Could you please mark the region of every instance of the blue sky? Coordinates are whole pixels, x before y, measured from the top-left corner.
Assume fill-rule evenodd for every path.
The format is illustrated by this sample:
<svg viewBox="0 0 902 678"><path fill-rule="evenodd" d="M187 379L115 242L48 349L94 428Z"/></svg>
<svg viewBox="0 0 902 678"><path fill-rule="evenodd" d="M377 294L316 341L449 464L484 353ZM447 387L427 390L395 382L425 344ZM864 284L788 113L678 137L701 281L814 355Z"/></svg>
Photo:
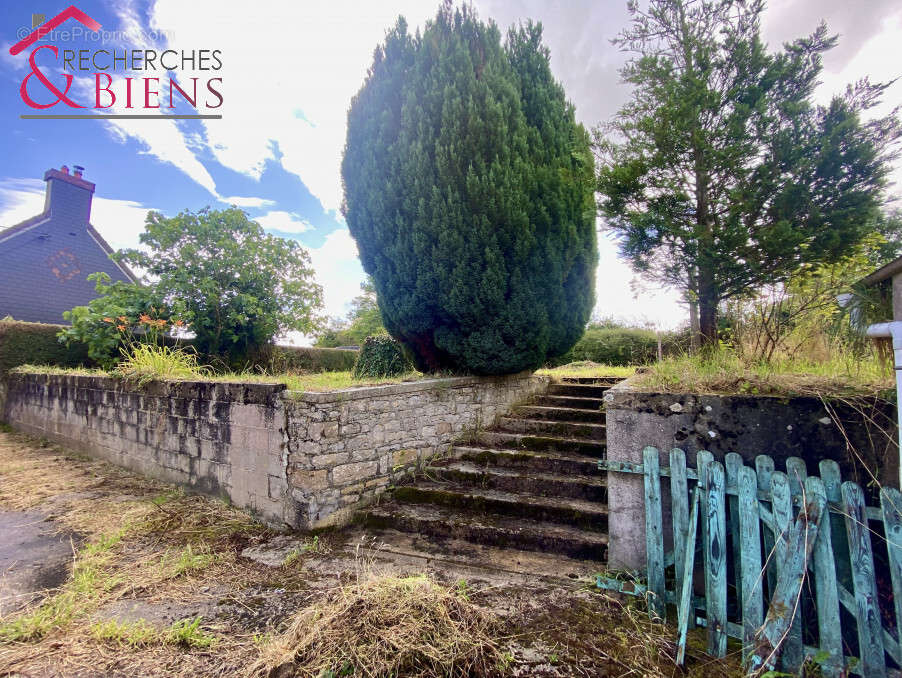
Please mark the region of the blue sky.
<svg viewBox="0 0 902 678"><path fill-rule="evenodd" d="M173 121L20 120L18 115L33 112L19 98L19 85L28 71L27 51L13 57L8 52L20 29L30 29L32 11L54 16L72 1L30 0L0 4L0 110L4 142L0 161L0 228L41 212L44 170L64 164L86 166L85 177L97 185L92 222L114 247L135 245L148 209L173 214L181 210L238 203L269 232L296 239L309 249L317 275L326 290L326 313L341 316L363 280L355 246L340 215L341 188L339 170L347 106L363 80L375 46L400 12L415 26L434 13L438 0L295 2L263 0L253 3L198 0L77 0L75 4L113 34L105 47L219 49L222 53L223 120ZM629 94L616 75L624 57L608 41L626 22L625 0L550 2L539 0L482 0L476 3L482 17L492 17L503 27L528 16L542 20L552 55L552 67L575 103L579 118L590 127L611 115ZM844 36L840 49L826 61L824 96L868 72L877 79L898 76L898 46L902 33L902 13L895 2L871 0L865 13L837 0L774 0L765 21L765 35L774 43L811 30L822 17ZM597 313L673 327L686 317L676 294L639 279L616 256L614 243L602 237ZM97 49L98 43L70 40L58 47ZM902 100L899 84L890 93Z"/></svg>

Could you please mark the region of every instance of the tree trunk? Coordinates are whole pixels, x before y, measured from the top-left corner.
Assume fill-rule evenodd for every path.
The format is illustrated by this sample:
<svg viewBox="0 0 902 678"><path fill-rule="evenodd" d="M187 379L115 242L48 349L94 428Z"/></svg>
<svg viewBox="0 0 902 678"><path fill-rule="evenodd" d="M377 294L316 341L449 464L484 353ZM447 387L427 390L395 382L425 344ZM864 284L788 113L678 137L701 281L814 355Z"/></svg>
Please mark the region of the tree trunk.
<svg viewBox="0 0 902 678"><path fill-rule="evenodd" d="M699 294L698 309L699 331L702 349L709 347L716 346L718 341L717 322L717 298L712 294L709 293Z"/></svg>
<svg viewBox="0 0 902 678"><path fill-rule="evenodd" d="M699 350L701 342L700 337L701 333L699 324L698 305L697 301L693 300L688 302L689 306L690 336L690 354L695 354Z"/></svg>

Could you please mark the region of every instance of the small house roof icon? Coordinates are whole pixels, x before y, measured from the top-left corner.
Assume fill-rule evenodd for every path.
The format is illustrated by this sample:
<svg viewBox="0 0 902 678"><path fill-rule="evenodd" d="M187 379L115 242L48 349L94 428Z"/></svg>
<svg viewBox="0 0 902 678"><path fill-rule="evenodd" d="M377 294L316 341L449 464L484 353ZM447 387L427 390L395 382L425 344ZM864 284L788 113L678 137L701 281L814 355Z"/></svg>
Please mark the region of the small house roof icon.
<svg viewBox="0 0 902 678"><path fill-rule="evenodd" d="M12 55L16 55L69 19L75 19L93 31L97 31L101 29L101 24L73 5L64 10L54 17L43 23L21 40L12 46L8 52Z"/></svg>

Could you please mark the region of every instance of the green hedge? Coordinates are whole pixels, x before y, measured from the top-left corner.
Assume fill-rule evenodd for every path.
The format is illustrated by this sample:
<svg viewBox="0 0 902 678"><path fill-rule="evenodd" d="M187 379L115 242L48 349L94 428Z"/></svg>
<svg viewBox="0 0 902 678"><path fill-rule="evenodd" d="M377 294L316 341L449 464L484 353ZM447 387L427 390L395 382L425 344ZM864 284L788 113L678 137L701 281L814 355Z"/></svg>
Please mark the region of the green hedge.
<svg viewBox="0 0 902 678"><path fill-rule="evenodd" d="M553 361L553 366L561 365L577 361L590 361L615 366L640 365L649 364L657 359L657 337L654 331L631 328L605 328L603 329L588 329L581 338L569 352Z"/></svg>
<svg viewBox="0 0 902 678"><path fill-rule="evenodd" d="M374 335L366 338L357 358L353 374L355 379L395 377L412 371L413 367L401 344L387 335Z"/></svg>
<svg viewBox="0 0 902 678"><path fill-rule="evenodd" d="M46 365L62 367L94 366L88 356L87 346L79 343L68 347L58 341L57 334L64 326L59 325L25 322L10 320L0 320L0 378L4 377L11 369L24 364Z"/></svg>

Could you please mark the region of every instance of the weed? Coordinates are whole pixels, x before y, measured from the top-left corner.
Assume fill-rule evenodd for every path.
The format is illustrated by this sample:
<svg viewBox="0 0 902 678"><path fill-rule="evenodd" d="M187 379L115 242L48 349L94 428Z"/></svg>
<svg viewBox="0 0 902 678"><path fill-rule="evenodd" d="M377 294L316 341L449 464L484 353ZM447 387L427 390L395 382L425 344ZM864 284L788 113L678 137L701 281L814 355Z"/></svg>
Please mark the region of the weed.
<svg viewBox="0 0 902 678"><path fill-rule="evenodd" d="M169 564L171 559L168 554L164 553L161 559L164 570L168 570L168 578L176 578L191 573L203 570L212 565L216 557L205 544L201 544L198 551L189 543L182 550L175 559L174 563Z"/></svg>
<svg viewBox="0 0 902 678"><path fill-rule="evenodd" d="M122 646L137 647L146 647L160 642L160 632L149 624L143 618L133 622L121 622L114 620L109 620L92 624L90 630L91 636L97 641L110 643Z"/></svg>
<svg viewBox="0 0 902 678"><path fill-rule="evenodd" d="M197 617L194 619L184 619L173 623L166 633L164 637L167 644L179 645L185 647L203 649L213 647L217 641L216 637L200 628L202 617Z"/></svg>
<svg viewBox="0 0 902 678"><path fill-rule="evenodd" d="M5 422L0 422L0 432L5 433L13 433L14 431L13 427L8 424Z"/></svg>

